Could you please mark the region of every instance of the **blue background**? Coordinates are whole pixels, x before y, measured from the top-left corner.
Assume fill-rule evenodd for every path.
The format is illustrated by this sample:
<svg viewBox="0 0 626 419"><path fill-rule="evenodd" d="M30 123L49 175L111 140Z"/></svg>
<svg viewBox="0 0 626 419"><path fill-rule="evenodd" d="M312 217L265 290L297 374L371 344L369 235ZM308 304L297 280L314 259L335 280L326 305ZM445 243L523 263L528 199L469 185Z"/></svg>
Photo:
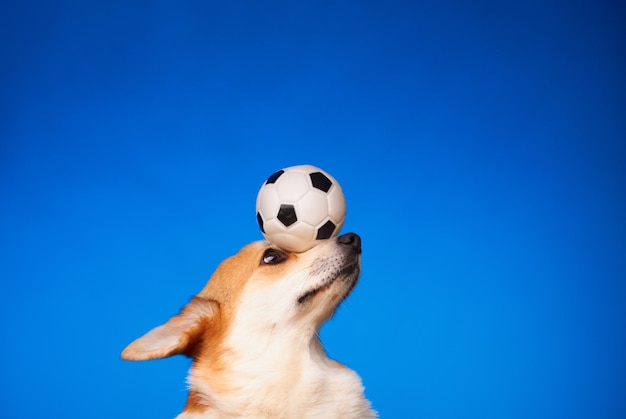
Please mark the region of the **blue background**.
<svg viewBox="0 0 626 419"><path fill-rule="evenodd" d="M127 343L169 318L202 287L218 263L248 242L261 238L254 215L255 194L264 179L279 168L308 162L326 169L342 183L349 206L345 229L363 235L363 272L359 286L321 333L330 355L359 371L374 406L385 418L626 418L626 82L626 13L618 1L339 2L23 1L2 3L0 14L1 77L0 82L0 275L2 286L0 310L0 416L4 418L172 418L184 407L187 359L181 357L141 363L122 362L118 355Z"/></svg>

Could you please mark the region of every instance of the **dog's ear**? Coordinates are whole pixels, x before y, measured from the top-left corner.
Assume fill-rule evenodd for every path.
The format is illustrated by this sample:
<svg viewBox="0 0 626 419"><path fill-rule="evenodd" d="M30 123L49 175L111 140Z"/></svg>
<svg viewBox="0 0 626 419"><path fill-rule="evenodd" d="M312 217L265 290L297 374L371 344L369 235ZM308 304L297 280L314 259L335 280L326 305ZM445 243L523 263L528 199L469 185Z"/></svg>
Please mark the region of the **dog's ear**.
<svg viewBox="0 0 626 419"><path fill-rule="evenodd" d="M121 354L122 359L136 361L167 357L178 354L192 355L194 350L201 341L206 328L210 327L212 322L218 314L219 306L217 302L199 297L194 297L191 302L184 307L181 312L163 324L153 329L127 346Z"/></svg>

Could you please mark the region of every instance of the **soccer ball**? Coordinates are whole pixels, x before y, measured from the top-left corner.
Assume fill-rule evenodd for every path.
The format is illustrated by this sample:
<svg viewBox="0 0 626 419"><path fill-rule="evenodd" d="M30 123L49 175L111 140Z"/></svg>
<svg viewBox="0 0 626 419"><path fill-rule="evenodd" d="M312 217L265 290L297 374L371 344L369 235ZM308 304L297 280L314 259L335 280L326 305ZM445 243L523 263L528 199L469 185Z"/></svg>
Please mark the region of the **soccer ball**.
<svg viewBox="0 0 626 419"><path fill-rule="evenodd" d="M260 189L256 201L256 213L258 224L265 238L284 250L296 252L303 252L315 246L319 241L337 236L344 223L346 211L345 197L339 184L333 177L323 170L311 165L300 165L282 169L270 176Z"/></svg>

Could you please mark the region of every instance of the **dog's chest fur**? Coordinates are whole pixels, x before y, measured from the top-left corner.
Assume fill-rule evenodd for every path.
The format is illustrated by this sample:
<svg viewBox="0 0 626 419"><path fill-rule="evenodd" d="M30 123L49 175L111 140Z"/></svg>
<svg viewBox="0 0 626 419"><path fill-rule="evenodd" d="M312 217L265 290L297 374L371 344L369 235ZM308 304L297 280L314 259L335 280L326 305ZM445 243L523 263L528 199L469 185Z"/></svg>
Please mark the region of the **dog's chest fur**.
<svg viewBox="0 0 626 419"><path fill-rule="evenodd" d="M368 401L364 398L361 380L355 372L329 359L318 341L296 343L289 337L270 333L271 338L262 345L253 336L234 336L230 339L233 344L224 354L225 369L210 372L200 363L191 370L188 380L191 389L197 391L202 401L208 408L203 412L184 412L176 419L233 418L364 418L375 417ZM242 348L246 351L236 351L231 348ZM248 341L245 345L240 339Z"/></svg>

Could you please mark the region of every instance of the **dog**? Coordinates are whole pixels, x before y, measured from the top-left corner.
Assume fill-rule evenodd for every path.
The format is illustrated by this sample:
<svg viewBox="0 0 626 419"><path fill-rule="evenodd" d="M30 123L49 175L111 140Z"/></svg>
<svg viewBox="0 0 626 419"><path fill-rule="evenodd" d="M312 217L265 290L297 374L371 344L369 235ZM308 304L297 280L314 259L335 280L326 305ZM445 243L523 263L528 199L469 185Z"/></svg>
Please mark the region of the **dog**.
<svg viewBox="0 0 626 419"><path fill-rule="evenodd" d="M334 313L339 304L350 294L357 282L361 267L361 239L357 234L349 233L322 242L304 253L285 252L266 241L253 242L220 264L206 285L178 314L128 345L121 354L124 360L147 360L182 354L193 358L188 377L189 390L186 405L176 419L245 418L377 418L365 396L361 380L355 372L327 356L318 336L319 329Z"/></svg>

